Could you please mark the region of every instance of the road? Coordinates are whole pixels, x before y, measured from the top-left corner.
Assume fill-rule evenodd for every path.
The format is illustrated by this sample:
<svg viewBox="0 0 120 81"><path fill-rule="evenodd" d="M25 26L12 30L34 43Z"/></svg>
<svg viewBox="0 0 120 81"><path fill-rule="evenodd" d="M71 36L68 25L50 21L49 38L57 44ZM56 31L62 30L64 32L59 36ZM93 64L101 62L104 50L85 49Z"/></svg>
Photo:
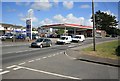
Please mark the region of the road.
<svg viewBox="0 0 120 81"><path fill-rule="evenodd" d="M64 53L65 50L70 48L71 47L79 46L82 47L92 43L92 39L88 39L82 43L74 43L66 45L57 45L53 44L53 46L40 49L41 48L32 48L28 47L31 46L28 44L20 46L14 46L2 47L2 67L0 70L0 75L2 75L2 78L5 79L81 79L118 79L118 69L119 68L110 66L99 64L93 63L77 60L72 60L67 57ZM112 38L102 38L104 39L99 38L95 40L97 43L100 42L112 40L115 40Z"/></svg>

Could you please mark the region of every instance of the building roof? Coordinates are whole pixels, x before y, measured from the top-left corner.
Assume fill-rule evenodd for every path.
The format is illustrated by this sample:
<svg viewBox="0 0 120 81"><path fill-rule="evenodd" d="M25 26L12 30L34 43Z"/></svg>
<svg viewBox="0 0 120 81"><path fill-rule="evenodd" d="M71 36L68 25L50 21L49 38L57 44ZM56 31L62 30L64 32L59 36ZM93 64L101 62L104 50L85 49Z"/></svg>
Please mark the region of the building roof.
<svg viewBox="0 0 120 81"><path fill-rule="evenodd" d="M2 24L2 27L10 27L19 28L23 28L23 26L16 25L3 23L0 23L1 26Z"/></svg>
<svg viewBox="0 0 120 81"><path fill-rule="evenodd" d="M40 27L47 28L65 28L65 27L69 29L69 28L73 28L86 29L92 29L94 28L90 26L86 26L75 24L54 24L50 25L44 25Z"/></svg>

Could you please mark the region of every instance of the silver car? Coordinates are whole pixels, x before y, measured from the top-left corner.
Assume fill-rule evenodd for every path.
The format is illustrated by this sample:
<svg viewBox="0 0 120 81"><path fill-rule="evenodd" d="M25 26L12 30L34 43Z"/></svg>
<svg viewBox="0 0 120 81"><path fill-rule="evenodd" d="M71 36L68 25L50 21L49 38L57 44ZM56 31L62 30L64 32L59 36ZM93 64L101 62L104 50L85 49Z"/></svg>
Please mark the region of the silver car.
<svg viewBox="0 0 120 81"><path fill-rule="evenodd" d="M31 47L38 47L42 48L47 46L51 47L52 45L52 41L50 39L46 38L40 38L38 39L34 42L31 43Z"/></svg>

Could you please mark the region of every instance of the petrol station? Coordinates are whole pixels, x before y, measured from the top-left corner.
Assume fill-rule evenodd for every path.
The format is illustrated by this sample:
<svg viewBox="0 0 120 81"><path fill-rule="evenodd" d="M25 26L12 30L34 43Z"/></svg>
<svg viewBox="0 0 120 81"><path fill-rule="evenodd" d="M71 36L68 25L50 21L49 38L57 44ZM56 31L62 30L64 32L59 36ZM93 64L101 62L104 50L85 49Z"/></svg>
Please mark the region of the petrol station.
<svg viewBox="0 0 120 81"><path fill-rule="evenodd" d="M81 35L85 35L87 37L91 37L92 35L92 33L93 27L89 26L85 26L76 24L70 24L64 23L66 24L58 24L46 25L40 26L45 29L50 30L50 28L55 29L64 29L64 34L67 35L74 35L72 34L76 35L75 34ZM52 32L52 31L51 30L51 32Z"/></svg>

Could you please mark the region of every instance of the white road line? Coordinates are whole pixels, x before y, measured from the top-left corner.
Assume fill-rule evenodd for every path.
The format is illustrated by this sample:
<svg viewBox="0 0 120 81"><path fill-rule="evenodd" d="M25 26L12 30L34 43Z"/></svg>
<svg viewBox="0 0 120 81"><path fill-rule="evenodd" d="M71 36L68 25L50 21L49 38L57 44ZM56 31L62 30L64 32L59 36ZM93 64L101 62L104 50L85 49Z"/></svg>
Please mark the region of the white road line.
<svg viewBox="0 0 120 81"><path fill-rule="evenodd" d="M28 51L30 50L26 50L24 51Z"/></svg>
<svg viewBox="0 0 120 81"><path fill-rule="evenodd" d="M17 51L16 53L25 52L23 51Z"/></svg>
<svg viewBox="0 0 120 81"><path fill-rule="evenodd" d="M35 61L33 60L31 60L27 62L29 62L30 63Z"/></svg>
<svg viewBox="0 0 120 81"><path fill-rule="evenodd" d="M56 56L54 54L51 56Z"/></svg>
<svg viewBox="0 0 120 81"><path fill-rule="evenodd" d="M41 58L37 58L39 59L36 59L36 61L41 60Z"/></svg>
<svg viewBox="0 0 120 81"><path fill-rule="evenodd" d="M22 68L22 67L17 66L17 68L13 68L13 70L18 70Z"/></svg>
<svg viewBox="0 0 120 81"><path fill-rule="evenodd" d="M74 47L76 45L69 45L71 46L67 46L70 47Z"/></svg>
<svg viewBox="0 0 120 81"><path fill-rule="evenodd" d="M45 71L41 70L34 69L26 67L21 67L27 70L33 71L46 74L51 75L52 75L65 78L72 79L83 80L80 78L74 77L63 75L55 73Z"/></svg>
<svg viewBox="0 0 120 81"><path fill-rule="evenodd" d="M15 67L16 67L16 65L12 65L12 66L5 67L9 69Z"/></svg>
<svg viewBox="0 0 120 81"><path fill-rule="evenodd" d="M0 69L1 72L3 69Z"/></svg>
<svg viewBox="0 0 120 81"><path fill-rule="evenodd" d="M47 56L50 57L52 57L52 55Z"/></svg>
<svg viewBox="0 0 120 81"><path fill-rule="evenodd" d="M47 58L48 57L43 57L43 59Z"/></svg>
<svg viewBox="0 0 120 81"><path fill-rule="evenodd" d="M20 63L17 65L23 65L27 62L22 62L24 63Z"/></svg>
<svg viewBox="0 0 120 81"><path fill-rule="evenodd" d="M9 71L2 71L4 72L0 72L0 76L1 75L11 72Z"/></svg>
<svg viewBox="0 0 120 81"><path fill-rule="evenodd" d="M55 53L54 55L56 55Z"/></svg>
<svg viewBox="0 0 120 81"><path fill-rule="evenodd" d="M6 52L9 53L15 53L13 52Z"/></svg>
<svg viewBox="0 0 120 81"><path fill-rule="evenodd" d="M58 55L59 55L59 53L55 54Z"/></svg>
<svg viewBox="0 0 120 81"><path fill-rule="evenodd" d="M60 52L61 55L63 52Z"/></svg>
<svg viewBox="0 0 120 81"><path fill-rule="evenodd" d="M69 58L74 60L76 59L78 59L70 56L69 56L65 51L65 55Z"/></svg>

